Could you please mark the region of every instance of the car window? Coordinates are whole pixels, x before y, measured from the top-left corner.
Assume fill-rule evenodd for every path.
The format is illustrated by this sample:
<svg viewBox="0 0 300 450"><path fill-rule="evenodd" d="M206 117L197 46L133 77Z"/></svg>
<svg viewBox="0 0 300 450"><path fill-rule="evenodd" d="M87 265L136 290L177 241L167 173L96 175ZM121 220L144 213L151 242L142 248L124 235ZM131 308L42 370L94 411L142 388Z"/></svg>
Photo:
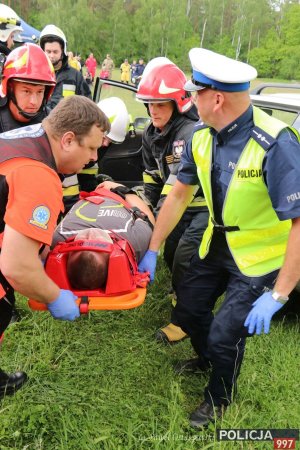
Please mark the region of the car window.
<svg viewBox="0 0 300 450"><path fill-rule="evenodd" d="M298 114L294 112L285 111L278 109L268 108L264 107L260 107L260 108L271 116L276 118L288 124L289 125L293 125L296 119Z"/></svg>
<svg viewBox="0 0 300 450"><path fill-rule="evenodd" d="M137 102L135 92L130 91L120 87L107 84L103 84L100 95L100 100L110 97L118 97L122 99L126 105L129 113L132 117L134 122L137 118L143 118L148 119L149 117L147 113L147 110L145 106L142 102Z"/></svg>

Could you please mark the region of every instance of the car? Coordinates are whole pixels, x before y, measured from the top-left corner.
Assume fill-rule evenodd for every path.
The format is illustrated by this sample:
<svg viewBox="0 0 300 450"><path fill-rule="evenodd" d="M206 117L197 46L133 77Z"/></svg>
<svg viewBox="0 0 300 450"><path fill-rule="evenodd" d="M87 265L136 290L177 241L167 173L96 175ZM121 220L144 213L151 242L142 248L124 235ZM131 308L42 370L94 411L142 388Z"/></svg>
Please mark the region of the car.
<svg viewBox="0 0 300 450"><path fill-rule="evenodd" d="M97 103L102 100L109 97L118 97L122 99L126 105L130 118L130 126L125 141L121 144L111 144L108 148L99 150L99 165L101 173L111 176L117 182L124 184L129 187L137 186L143 184L143 164L141 148L142 146L142 135L145 128L150 122L150 118L147 113L147 109L143 103L136 100L136 94L137 88L133 85L129 85L109 79L109 80L97 77L93 95L93 100Z"/></svg>
<svg viewBox="0 0 300 450"><path fill-rule="evenodd" d="M143 184L142 183L143 161L141 151L143 131L150 121L146 106L142 103L136 100L135 96L137 89L134 85L129 85L113 80L97 77L93 96L93 100L97 103L105 98L113 96L121 98L125 103L129 112L134 129L134 133L128 132L125 140L122 145L112 144L106 149L102 149L99 153L99 165L102 173L110 176L116 181L131 187ZM259 107L269 114L280 119L296 128L300 133L300 84L272 83L262 83L252 90L250 93L251 100L254 105Z"/></svg>
<svg viewBox="0 0 300 450"><path fill-rule="evenodd" d="M263 83L251 90L250 94L251 100L254 105L259 107L269 114L285 122L289 125L295 127L300 133L300 84L274 83Z"/></svg>

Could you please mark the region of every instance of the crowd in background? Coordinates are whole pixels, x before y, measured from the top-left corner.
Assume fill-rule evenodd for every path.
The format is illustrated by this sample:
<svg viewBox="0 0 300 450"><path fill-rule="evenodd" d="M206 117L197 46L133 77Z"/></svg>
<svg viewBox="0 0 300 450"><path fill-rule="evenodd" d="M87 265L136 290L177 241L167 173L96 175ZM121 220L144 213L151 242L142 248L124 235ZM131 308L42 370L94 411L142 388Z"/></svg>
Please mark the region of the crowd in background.
<svg viewBox="0 0 300 450"><path fill-rule="evenodd" d="M113 78L112 75L115 68L115 64L110 54L107 54L102 63L97 61L92 52L89 55L84 61L80 54L74 55L73 51L68 51L68 61L69 65L84 74L85 79L88 84L92 85L97 74L97 67L100 66L99 75L102 78L109 79ZM145 68L143 57L138 60L133 59L131 64L126 57L120 66L120 81L127 84L131 83L137 85L142 75Z"/></svg>

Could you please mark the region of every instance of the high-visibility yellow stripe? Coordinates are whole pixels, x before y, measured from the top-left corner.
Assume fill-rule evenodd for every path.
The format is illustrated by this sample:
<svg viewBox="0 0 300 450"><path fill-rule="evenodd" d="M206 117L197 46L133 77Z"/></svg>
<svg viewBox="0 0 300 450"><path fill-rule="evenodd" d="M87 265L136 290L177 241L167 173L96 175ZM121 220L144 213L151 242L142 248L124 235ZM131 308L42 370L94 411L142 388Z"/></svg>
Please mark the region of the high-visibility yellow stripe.
<svg viewBox="0 0 300 450"><path fill-rule="evenodd" d="M143 182L149 184L159 184L156 181L155 182L151 175L144 173L143 174Z"/></svg>
<svg viewBox="0 0 300 450"><path fill-rule="evenodd" d="M63 188L63 196L66 197L64 196L69 196L78 195L79 193L79 187L77 184L76 186L72 186L65 188Z"/></svg>
<svg viewBox="0 0 300 450"><path fill-rule="evenodd" d="M98 173L98 167L94 168L86 169L83 169L80 173L84 174L97 175Z"/></svg>

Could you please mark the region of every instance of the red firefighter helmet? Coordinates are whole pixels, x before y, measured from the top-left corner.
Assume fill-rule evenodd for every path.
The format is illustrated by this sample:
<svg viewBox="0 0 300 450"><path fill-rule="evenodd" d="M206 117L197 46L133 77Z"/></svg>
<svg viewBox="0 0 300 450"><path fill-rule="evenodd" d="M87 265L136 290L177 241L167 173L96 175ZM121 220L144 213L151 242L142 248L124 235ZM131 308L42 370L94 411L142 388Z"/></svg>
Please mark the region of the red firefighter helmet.
<svg viewBox="0 0 300 450"><path fill-rule="evenodd" d="M188 111L192 106L192 99L189 92L185 91L184 86L187 81L185 74L171 61L167 58L163 57L158 57L153 59L147 64L138 87L136 98L145 103L155 103L171 101L175 102L178 110L181 114Z"/></svg>
<svg viewBox="0 0 300 450"><path fill-rule="evenodd" d="M3 75L0 94L3 97L7 96L8 90L8 82L13 79L17 81L26 82L33 84L39 84L49 86L49 87L45 92L45 99L48 100L51 95L56 84L55 74L53 66L48 57L39 46L31 43L27 43L13 50L8 56L5 63L3 71Z"/></svg>

